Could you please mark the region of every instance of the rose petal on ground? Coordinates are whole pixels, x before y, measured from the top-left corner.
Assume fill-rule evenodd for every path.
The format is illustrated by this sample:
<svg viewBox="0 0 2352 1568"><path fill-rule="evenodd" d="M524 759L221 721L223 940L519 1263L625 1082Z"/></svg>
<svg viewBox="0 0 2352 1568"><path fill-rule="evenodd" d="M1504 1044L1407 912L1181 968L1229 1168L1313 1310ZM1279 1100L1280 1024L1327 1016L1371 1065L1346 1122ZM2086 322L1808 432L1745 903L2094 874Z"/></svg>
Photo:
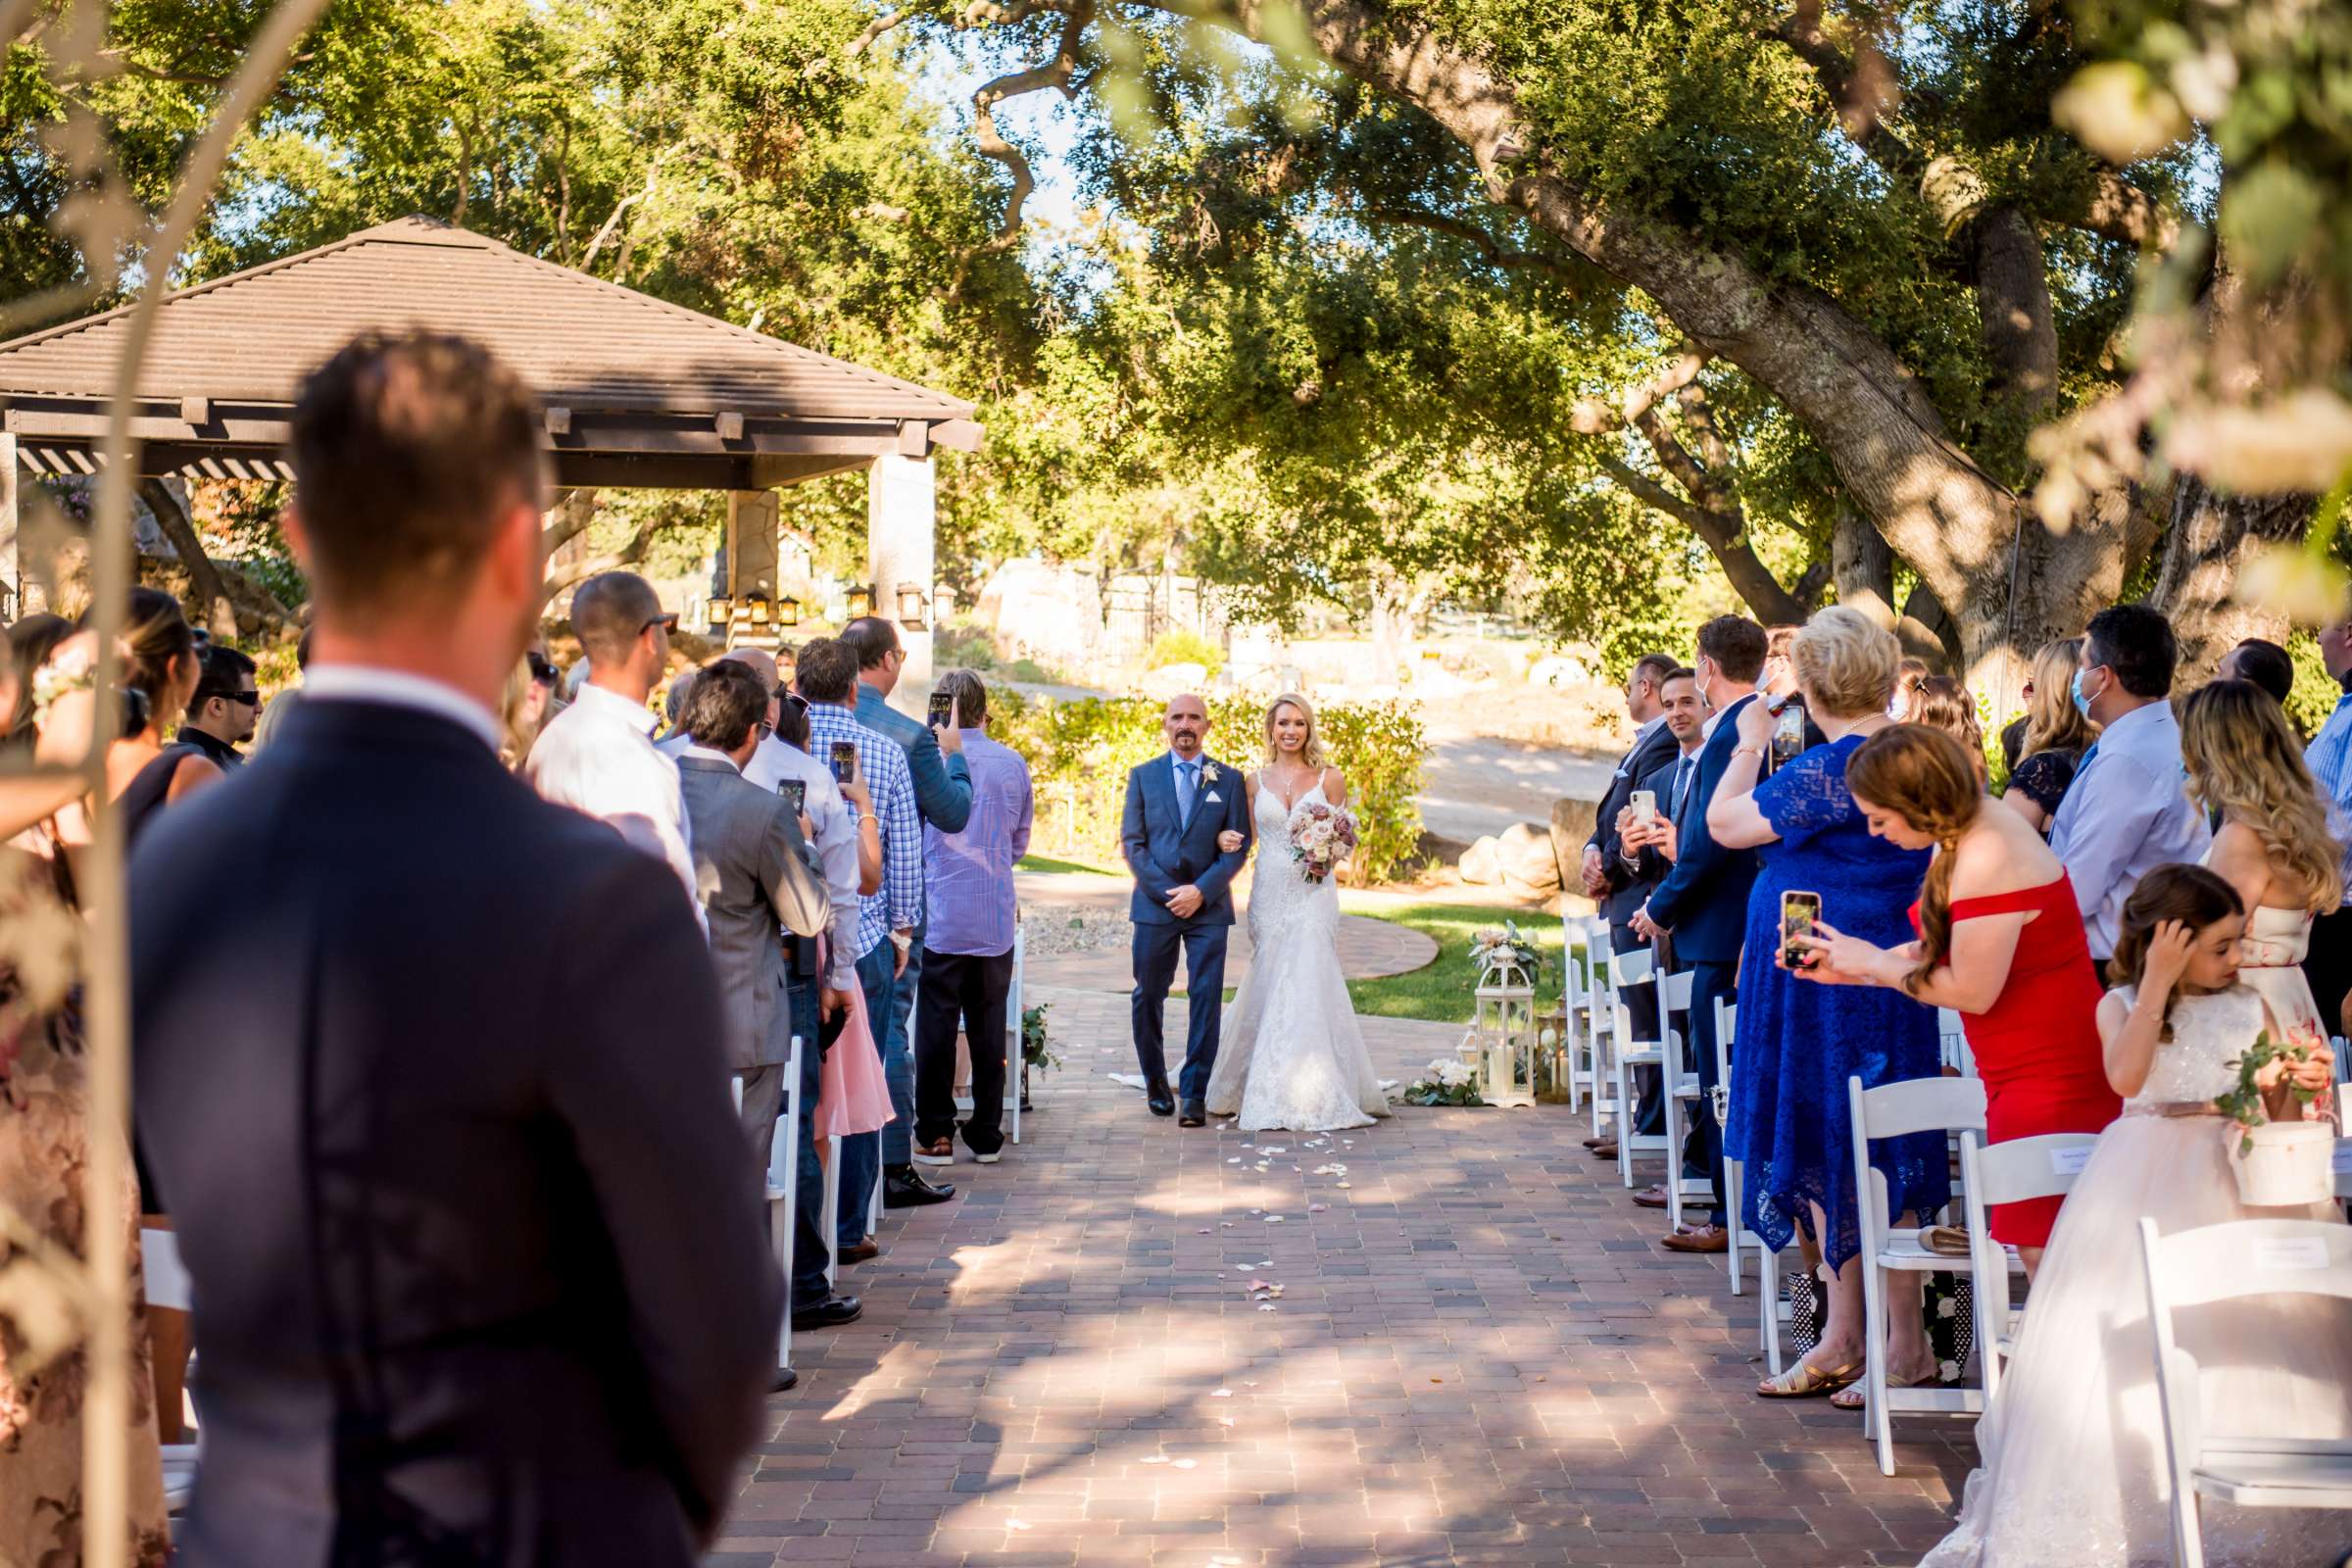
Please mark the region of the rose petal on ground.
<svg viewBox="0 0 2352 1568"><path fill-rule="evenodd" d="M1311 1213L1328 1211L1330 1205L1321 1203L1310 1203L1307 1210Z"/></svg>
<svg viewBox="0 0 2352 1568"><path fill-rule="evenodd" d="M1221 1388L1211 1392L1210 1397L1224 1398L1232 1396L1232 1391L1228 1388Z"/></svg>
<svg viewBox="0 0 2352 1568"><path fill-rule="evenodd" d="M1173 1468L1190 1470L1197 1467L1197 1461L1190 1458L1172 1460Z"/></svg>
<svg viewBox="0 0 2352 1568"><path fill-rule="evenodd" d="M1162 1453L1144 1457L1140 1462L1149 1465L1154 1465L1165 1464L1170 1462L1167 1456Z"/></svg>

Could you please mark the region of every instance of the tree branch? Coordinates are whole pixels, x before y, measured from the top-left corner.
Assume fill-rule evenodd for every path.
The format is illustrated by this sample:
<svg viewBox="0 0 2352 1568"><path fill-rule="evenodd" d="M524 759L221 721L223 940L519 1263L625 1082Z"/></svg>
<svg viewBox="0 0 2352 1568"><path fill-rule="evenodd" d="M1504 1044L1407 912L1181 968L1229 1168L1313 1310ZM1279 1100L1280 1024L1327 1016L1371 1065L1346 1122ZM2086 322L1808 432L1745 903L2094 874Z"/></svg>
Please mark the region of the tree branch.
<svg viewBox="0 0 2352 1568"><path fill-rule="evenodd" d="M1025 70L1002 75L983 84L973 95L976 149L984 156L1004 166L1012 174L1013 183L1000 227L989 239L960 253L946 298L950 303L959 302L972 266L982 257L1008 251L1020 241L1024 206L1036 183L1027 156L1002 136L995 120L994 107L1008 99L1052 87L1069 94L1084 30L1094 21L1094 0L1024 0L1003 16L1007 26L1044 11L1059 11L1065 18L1053 55Z"/></svg>
<svg viewBox="0 0 2352 1568"><path fill-rule="evenodd" d="M1796 11L1766 29L1766 35L1781 42L1809 67L1838 113L1841 127L1849 139L1887 172L1908 178L1918 170L1920 159L1906 141L1884 123L1884 111L1891 108L1892 76L1875 51L1860 63L1848 58L1821 29L1819 0L1803 0Z"/></svg>
<svg viewBox="0 0 2352 1568"><path fill-rule="evenodd" d="M1575 281L1585 276L1585 270L1574 259L1539 252L1520 251L1504 247L1494 235L1475 222L1411 208L1365 208L1362 215L1370 220L1416 226L1461 240L1479 250L1491 265L1503 270L1541 269Z"/></svg>
<svg viewBox="0 0 2352 1568"><path fill-rule="evenodd" d="M2071 220L2074 226L2144 249L2170 250L2180 237L2179 216L2112 170L2100 170L2095 176L2095 183L2083 209Z"/></svg>
<svg viewBox="0 0 2352 1568"><path fill-rule="evenodd" d="M1580 398L1572 411L1571 425L1578 433L1598 434L1621 423L1633 423L1651 409L1658 400L1690 386L1712 356L1692 343L1685 343L1662 370L1648 382L1626 390L1614 405L1598 398Z"/></svg>
<svg viewBox="0 0 2352 1568"><path fill-rule="evenodd" d="M649 166L644 187L619 199L605 222L593 238L577 269L582 271L591 271L597 255L613 233L628 208L651 197L656 188L659 171L674 147L656 156Z"/></svg>
<svg viewBox="0 0 2352 1568"><path fill-rule="evenodd" d="M205 550L188 514L167 484L158 476L139 479L136 492L147 506L189 578L191 592L201 608L202 622L214 638L225 643L234 641L239 634L234 604L222 585L222 577Z"/></svg>
<svg viewBox="0 0 2352 1568"><path fill-rule="evenodd" d="M883 35L900 25L905 18L904 11L895 8L873 19L846 50L846 58L855 59L860 57Z"/></svg>

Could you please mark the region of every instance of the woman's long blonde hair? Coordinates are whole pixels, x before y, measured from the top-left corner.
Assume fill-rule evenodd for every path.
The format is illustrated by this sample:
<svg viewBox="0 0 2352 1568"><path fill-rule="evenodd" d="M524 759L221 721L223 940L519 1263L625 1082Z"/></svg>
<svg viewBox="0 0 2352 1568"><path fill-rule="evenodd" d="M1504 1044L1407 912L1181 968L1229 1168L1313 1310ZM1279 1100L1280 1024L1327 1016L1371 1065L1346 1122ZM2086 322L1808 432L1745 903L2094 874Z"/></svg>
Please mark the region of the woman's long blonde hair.
<svg viewBox="0 0 2352 1568"><path fill-rule="evenodd" d="M1274 740L1274 719L1280 708L1286 705L1295 706L1307 721L1307 735L1299 754L1301 762L1318 770L1326 765L1320 743L1318 726L1313 709L1303 696L1296 693L1284 693L1272 699L1264 712L1261 727L1264 743L1264 761L1268 766L1282 760Z"/></svg>
<svg viewBox="0 0 2352 1568"><path fill-rule="evenodd" d="M2020 761L2040 752L2053 750L2077 753L2086 750L2096 737L2096 727L2077 707L2073 698L2073 681L2080 664L2082 638L2068 638L2046 643L2035 655L2029 673L2034 688L2019 755Z"/></svg>
<svg viewBox="0 0 2352 1568"><path fill-rule="evenodd" d="M2341 894L2340 848L2330 833L2316 783L2278 703L2249 681L2215 681L2190 693L2180 705L2181 751L2189 794L2199 805L2244 823L2256 834L2273 865L2283 868L2301 883L2304 906L2317 913L2336 908Z"/></svg>

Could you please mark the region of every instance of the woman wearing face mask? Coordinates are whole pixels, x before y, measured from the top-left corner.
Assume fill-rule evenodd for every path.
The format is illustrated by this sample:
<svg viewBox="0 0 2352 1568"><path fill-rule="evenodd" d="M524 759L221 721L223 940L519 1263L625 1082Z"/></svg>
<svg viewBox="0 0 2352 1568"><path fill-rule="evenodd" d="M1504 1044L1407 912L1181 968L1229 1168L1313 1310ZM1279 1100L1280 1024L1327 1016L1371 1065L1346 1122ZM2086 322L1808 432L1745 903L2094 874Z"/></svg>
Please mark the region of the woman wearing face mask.
<svg viewBox="0 0 2352 1568"><path fill-rule="evenodd" d="M2027 687L2028 706L2021 745L2001 803L2044 835L2097 731L2093 723L2074 702L2073 685L2081 655L2082 639L2060 639L2044 645L2035 656Z"/></svg>

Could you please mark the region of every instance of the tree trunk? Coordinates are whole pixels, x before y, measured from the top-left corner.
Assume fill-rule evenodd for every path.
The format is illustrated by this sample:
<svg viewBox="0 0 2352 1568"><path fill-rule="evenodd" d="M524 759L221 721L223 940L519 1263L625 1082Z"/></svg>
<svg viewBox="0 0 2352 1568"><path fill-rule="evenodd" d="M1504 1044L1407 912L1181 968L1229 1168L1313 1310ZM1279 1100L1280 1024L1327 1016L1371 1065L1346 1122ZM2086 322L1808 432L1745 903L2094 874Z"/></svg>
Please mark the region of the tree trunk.
<svg viewBox="0 0 2352 1568"><path fill-rule="evenodd" d="M2245 567L2268 547L2299 538L2309 526L2317 503L2311 495L2228 496L2215 493L2193 474L2182 474L2175 485L2171 524L2164 559L2152 603L2171 619L2179 639L2182 684L2208 678L2223 655L2249 636L2283 643L2287 629L2286 613L2277 607L2239 602L2233 592Z"/></svg>
<svg viewBox="0 0 2352 1568"><path fill-rule="evenodd" d="M1840 508L1832 537L1832 564L1838 603L1864 611L1883 626L1893 628L1897 618L1893 604L1893 555L1886 540L1869 521L1849 507Z"/></svg>
<svg viewBox="0 0 2352 1568"><path fill-rule="evenodd" d="M235 642L239 635L235 606L223 586L220 572L209 558L180 500L163 479L149 476L138 481L138 497L147 505L188 574L192 594L198 604L198 619L216 641L225 644Z"/></svg>
<svg viewBox="0 0 2352 1568"><path fill-rule="evenodd" d="M1737 364L1787 408L1828 455L1845 492L1957 620L1972 680L1989 663L2007 680L2021 663L2020 654L2060 630L2075 630L2121 587L2121 514L2087 517L2059 539L2033 517L2023 499L1953 442L1921 378L1877 335L1818 288L1763 277L1740 256L1656 220L1616 211L1540 155L1523 165L1513 87L1491 74L1485 60L1418 21L1372 0L1307 0L1299 10L1279 6L1283 21L1301 15L1314 47L1345 74L1422 109L1474 155L1494 200L1519 210L1591 263L1646 293L1694 346ZM1262 42L1278 0L1233 0L1223 19ZM2015 336L2021 359L2035 361L2042 347L2037 324ZM1156 0L1159 10L1197 17L1198 7Z"/></svg>

